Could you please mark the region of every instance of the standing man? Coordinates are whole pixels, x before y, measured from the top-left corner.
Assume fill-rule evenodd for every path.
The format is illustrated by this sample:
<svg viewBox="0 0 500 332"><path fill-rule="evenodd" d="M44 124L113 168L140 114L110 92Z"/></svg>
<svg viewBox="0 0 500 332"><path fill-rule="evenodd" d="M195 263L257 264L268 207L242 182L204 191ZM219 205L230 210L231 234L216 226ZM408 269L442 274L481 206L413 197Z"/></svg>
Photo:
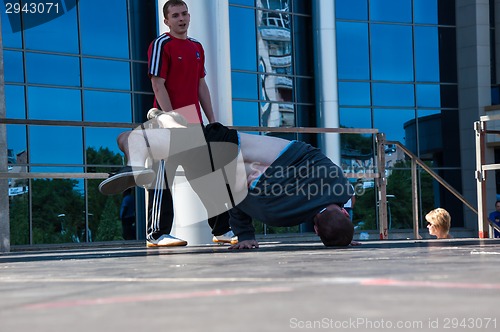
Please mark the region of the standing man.
<svg viewBox="0 0 500 332"><path fill-rule="evenodd" d="M213 111L209 89L205 80L205 54L201 43L187 36L190 20L187 4L181 0L168 0L163 7L164 23L169 27L169 32L159 36L151 43L148 52L148 72L155 96L154 107L169 112L182 108L193 109L187 106L195 106L196 114L184 114L188 121L195 123L202 123L201 107L209 122L215 122L215 116ZM159 200L148 199L148 209L147 246L182 246L188 243L170 235L174 217L172 197L170 188L178 165L166 163L165 171L169 185L166 189L157 188ZM208 222L212 230L214 242L228 243L235 240L229 226L229 217L226 213L217 217L209 218ZM161 213L159 215L153 211L159 203ZM154 195L155 190L149 190L148 194L151 199Z"/></svg>

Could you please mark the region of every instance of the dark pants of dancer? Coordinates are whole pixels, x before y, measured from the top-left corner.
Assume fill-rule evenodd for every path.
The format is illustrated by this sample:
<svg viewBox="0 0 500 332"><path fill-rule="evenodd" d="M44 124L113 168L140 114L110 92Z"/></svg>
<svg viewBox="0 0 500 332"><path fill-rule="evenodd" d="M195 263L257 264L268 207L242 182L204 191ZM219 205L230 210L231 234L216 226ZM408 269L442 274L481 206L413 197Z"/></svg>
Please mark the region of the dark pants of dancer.
<svg viewBox="0 0 500 332"><path fill-rule="evenodd" d="M172 228L174 216L174 210L171 189L176 170L179 165L183 166L186 178L193 187L194 192L200 192L191 180L210 173L214 171L214 164L211 157L209 148L207 144L197 148L172 155L169 157L165 165L165 173L168 184L166 183L165 188L157 192L157 195L163 195L159 203L161 210L159 218L156 222L153 219L154 189L148 190L149 199L148 202L148 219L147 238L157 239L164 234L170 234ZM237 145L238 141L236 132L228 129L219 124L211 124L202 130L207 142L230 142L235 143L235 150L228 154L227 160L217 160L215 169L219 168L234 157L234 153L237 153ZM224 234L230 230L229 221L229 215L227 211L216 216L208 218L208 223L212 230L212 235L220 235ZM193 139L188 129L171 129L171 151L174 151L176 146L182 145L182 143ZM206 195L199 195L200 199L207 209L211 203Z"/></svg>

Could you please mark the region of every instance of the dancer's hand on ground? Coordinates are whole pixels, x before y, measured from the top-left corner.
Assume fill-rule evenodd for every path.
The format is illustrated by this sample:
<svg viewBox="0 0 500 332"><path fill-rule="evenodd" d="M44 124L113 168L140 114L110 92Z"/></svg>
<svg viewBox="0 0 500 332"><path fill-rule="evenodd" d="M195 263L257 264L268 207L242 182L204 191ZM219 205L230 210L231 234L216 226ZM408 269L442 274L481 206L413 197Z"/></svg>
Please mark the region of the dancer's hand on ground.
<svg viewBox="0 0 500 332"><path fill-rule="evenodd" d="M360 242L355 241L351 241L350 245L353 246L359 246L363 244Z"/></svg>
<svg viewBox="0 0 500 332"><path fill-rule="evenodd" d="M229 249L254 249L259 248L258 242L255 240L244 240L246 241L237 242L239 243L230 246Z"/></svg>

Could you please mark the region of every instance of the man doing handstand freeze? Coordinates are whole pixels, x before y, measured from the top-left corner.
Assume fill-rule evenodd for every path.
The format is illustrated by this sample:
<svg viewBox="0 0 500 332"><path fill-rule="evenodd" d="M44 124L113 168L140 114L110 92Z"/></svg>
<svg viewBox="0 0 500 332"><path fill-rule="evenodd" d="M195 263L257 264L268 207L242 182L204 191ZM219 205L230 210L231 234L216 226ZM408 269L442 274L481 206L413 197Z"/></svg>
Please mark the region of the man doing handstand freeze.
<svg viewBox="0 0 500 332"><path fill-rule="evenodd" d="M230 187L229 196L233 197L232 204L225 204L224 209L230 208L230 226L240 242L232 245L230 249L245 249L258 248L252 217L270 226L285 227L294 226L307 221L313 221L315 231L325 246L348 246L352 241L354 228L347 213L342 206L352 197L353 189L340 168L336 165L319 150L303 142L287 140L275 137L239 133L218 123L209 124L204 128L186 128L182 123L182 117L175 113L158 111L156 120L162 129L145 129L122 133L117 139L119 147L125 154L129 167L102 182L99 188L103 194L117 194L134 185L149 185L153 180L156 173L143 167L148 156L155 160L176 158L180 155L187 155L191 158L200 158L199 149L203 146L203 135L210 148L211 158L216 165L215 169L226 168L227 174L223 187ZM201 193L199 184L193 188L207 208L207 203L215 201L214 188L204 188L209 194ZM200 166L197 171L200 177L211 173L213 169ZM235 149L217 148L218 143L232 143ZM182 131L196 131L203 134L200 139L192 139L195 135ZM203 163L190 161L188 164L199 165ZM189 141L182 137L191 137ZM182 149L177 142L182 142ZM231 167L223 167L232 163Z"/></svg>

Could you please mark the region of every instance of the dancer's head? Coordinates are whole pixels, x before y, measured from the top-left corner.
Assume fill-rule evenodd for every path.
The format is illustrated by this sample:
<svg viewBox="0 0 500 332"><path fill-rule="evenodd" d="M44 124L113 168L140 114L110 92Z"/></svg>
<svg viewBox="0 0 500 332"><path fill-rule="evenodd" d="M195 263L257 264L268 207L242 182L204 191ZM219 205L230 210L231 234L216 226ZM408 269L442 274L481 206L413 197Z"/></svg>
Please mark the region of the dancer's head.
<svg viewBox="0 0 500 332"><path fill-rule="evenodd" d="M314 219L314 228L316 232L325 246L348 246L352 241L354 233L354 227L346 210L335 204L331 204L319 212Z"/></svg>

